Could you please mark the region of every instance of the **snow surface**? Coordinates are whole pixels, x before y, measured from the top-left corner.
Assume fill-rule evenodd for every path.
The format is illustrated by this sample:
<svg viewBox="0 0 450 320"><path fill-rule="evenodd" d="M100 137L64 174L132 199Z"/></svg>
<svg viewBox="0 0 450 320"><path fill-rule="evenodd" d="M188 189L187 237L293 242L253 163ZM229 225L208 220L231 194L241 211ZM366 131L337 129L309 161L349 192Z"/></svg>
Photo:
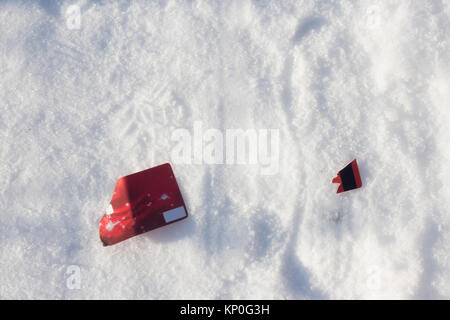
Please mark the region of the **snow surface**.
<svg viewBox="0 0 450 320"><path fill-rule="evenodd" d="M333 299L342 298L450 298L450 2L446 0L420 1L113 1L0 1L0 140L0 208L0 298L131 298L146 299L203 298ZM185 220L109 247L103 247L98 236L98 223L105 212L118 177L170 161L173 131L177 128L191 129L195 120L210 128L263 128L280 130L279 173L265 176L251 165L172 165L191 216ZM358 159L364 186L358 190L338 195L330 179L353 158ZM81 16L80 30L69 28L66 14L70 5L79 5ZM80 290L67 285L69 266L79 266L81 281Z"/></svg>

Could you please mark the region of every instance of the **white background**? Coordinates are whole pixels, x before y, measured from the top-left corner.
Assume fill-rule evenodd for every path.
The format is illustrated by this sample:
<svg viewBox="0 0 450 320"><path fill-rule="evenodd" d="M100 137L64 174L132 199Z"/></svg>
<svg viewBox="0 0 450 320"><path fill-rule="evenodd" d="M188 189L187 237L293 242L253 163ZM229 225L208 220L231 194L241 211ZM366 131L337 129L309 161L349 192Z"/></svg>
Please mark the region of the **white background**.
<svg viewBox="0 0 450 320"><path fill-rule="evenodd" d="M320 298L450 298L450 160L450 4L448 0L422 1L113 1L17 1L0 1L0 298L135 298L139 299L208 298L279 299ZM262 177L257 166L235 165L173 165L174 170L191 216L187 219L104 249L98 237L98 223L110 201L116 178L169 161L173 142L170 138L176 128L192 129L193 121L201 121L206 128L280 129L279 174ZM338 196L331 178L353 158L358 158L364 187ZM80 290L66 284L68 266L78 265L81 278ZM79 30L65 14L70 5L78 5L81 13Z"/></svg>

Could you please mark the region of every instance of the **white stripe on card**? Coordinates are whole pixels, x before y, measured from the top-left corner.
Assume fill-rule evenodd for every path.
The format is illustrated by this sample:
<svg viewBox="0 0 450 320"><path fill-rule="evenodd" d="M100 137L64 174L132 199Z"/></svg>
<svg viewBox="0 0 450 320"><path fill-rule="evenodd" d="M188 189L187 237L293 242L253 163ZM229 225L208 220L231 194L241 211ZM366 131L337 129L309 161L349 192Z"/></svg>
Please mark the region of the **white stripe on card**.
<svg viewBox="0 0 450 320"><path fill-rule="evenodd" d="M182 206L163 212L164 219L166 223L172 222L172 221L180 219L187 216L186 212L183 206Z"/></svg>

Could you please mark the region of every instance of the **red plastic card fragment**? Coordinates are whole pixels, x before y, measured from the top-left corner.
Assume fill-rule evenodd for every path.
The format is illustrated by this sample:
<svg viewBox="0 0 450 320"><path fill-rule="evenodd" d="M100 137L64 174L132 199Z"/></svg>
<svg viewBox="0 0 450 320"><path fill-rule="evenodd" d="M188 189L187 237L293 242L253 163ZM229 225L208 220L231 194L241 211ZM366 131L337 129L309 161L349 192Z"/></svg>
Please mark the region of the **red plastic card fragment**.
<svg viewBox="0 0 450 320"><path fill-rule="evenodd" d="M117 180L113 196L106 214L101 218L99 229L101 240L104 246L112 245L134 236L172 223L186 218L188 215L187 210L170 164L168 163L123 177Z"/></svg>
<svg viewBox="0 0 450 320"><path fill-rule="evenodd" d="M355 159L343 169L339 171L339 172L335 178L333 178L332 183L338 183L340 184L338 188L337 193L339 193L359 188L362 186L362 183L356 159Z"/></svg>

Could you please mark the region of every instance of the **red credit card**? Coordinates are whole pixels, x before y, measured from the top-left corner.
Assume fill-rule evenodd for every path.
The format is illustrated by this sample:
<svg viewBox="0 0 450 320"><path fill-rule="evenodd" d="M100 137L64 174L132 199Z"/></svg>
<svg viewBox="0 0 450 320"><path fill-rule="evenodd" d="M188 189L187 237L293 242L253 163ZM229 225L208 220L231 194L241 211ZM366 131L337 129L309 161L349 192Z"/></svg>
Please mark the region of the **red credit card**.
<svg viewBox="0 0 450 320"><path fill-rule="evenodd" d="M338 183L340 184L336 193L340 193L362 187L362 183L360 174L358 166L356 159L354 159L351 163L347 165L344 169L340 170L335 178L333 178L332 183Z"/></svg>
<svg viewBox="0 0 450 320"><path fill-rule="evenodd" d="M186 207L170 164L168 163L123 177L117 180L113 196L106 214L101 218L99 229L101 240L104 246L112 245L139 234L164 226L186 218L188 215Z"/></svg>

